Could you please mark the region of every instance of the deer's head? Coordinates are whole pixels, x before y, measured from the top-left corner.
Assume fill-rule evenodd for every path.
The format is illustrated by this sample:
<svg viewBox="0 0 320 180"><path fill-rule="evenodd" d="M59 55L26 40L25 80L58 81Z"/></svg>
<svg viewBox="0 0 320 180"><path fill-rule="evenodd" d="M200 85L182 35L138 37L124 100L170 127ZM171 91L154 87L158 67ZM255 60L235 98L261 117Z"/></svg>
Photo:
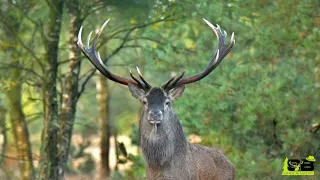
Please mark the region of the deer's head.
<svg viewBox="0 0 320 180"><path fill-rule="evenodd" d="M169 123L171 122L166 122L171 112L172 114L172 102L182 95L186 84L192 83L200 80L205 77L215 69L226 55L230 52L235 43L234 36L232 33L230 44L225 44L227 35L226 32L222 33L219 26L215 27L211 23L204 19L203 19L206 23L214 32L218 39L218 47L213 58L212 59L203 71L195 75L183 78L184 72L177 76L171 78L160 87L152 87L144 78L137 67L139 78L137 78L130 72L131 79L119 76L112 73L104 64L101 59L99 54L96 49L99 36L109 21L108 20L103 24L93 40L93 44L91 48L89 47L90 37L92 32L89 34L86 48L81 41L82 27L81 28L78 35L78 45L94 66L107 78L118 83L128 86L133 96L143 103L143 115L141 124L148 124L152 127L157 125L161 126L162 123Z"/></svg>

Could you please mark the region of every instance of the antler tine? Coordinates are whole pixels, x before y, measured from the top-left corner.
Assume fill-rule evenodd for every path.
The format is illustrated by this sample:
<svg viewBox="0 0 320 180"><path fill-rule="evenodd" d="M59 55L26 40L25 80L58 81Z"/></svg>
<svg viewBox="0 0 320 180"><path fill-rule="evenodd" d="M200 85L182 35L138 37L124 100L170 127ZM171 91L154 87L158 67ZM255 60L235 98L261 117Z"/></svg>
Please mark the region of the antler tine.
<svg viewBox="0 0 320 180"><path fill-rule="evenodd" d="M133 80L136 81L139 86L143 89L148 88L143 85L144 83L140 81L140 80L135 77L134 76L132 73L131 69L130 71L130 75Z"/></svg>
<svg viewBox="0 0 320 180"><path fill-rule="evenodd" d="M108 23L110 19L110 17L108 20L104 22L104 23L100 28L95 37L93 41L93 46L94 50L96 50L96 46L99 38L103 30L106 26Z"/></svg>
<svg viewBox="0 0 320 180"><path fill-rule="evenodd" d="M100 56L99 52L97 52L97 46L98 40L103 30L106 26L108 23L110 19L106 20L108 21L105 21L103 25L102 25L97 33L94 38L93 41L92 47L90 49L90 40L92 32L89 34L86 46L85 48L81 40L82 32L83 27L80 28L78 35L78 41L77 43L79 47L86 56L95 67L106 77L111 80L124 85L133 84L139 85L139 86L145 90L149 89L151 87L143 78L142 82L136 78L129 79L127 78L121 77L117 75L112 73L104 64L101 59ZM130 77L134 77L131 72Z"/></svg>
<svg viewBox="0 0 320 180"><path fill-rule="evenodd" d="M218 47L213 58L212 59L203 71L195 75L180 79L170 83L167 87L167 91L175 87L183 84L187 84L195 82L200 80L205 77L213 71L219 64L223 59L232 49L235 43L234 37L234 33L232 33L231 37L231 41L229 44L225 44L226 40L227 34L226 32L222 33L219 25L216 26L218 27L213 26L210 22L203 18L206 24L210 27L217 37L218 39Z"/></svg>
<svg viewBox="0 0 320 180"><path fill-rule="evenodd" d="M83 27L82 25L78 33L78 42L77 40L78 47L82 50L83 49L82 36L81 38L82 34L82 31Z"/></svg>
<svg viewBox="0 0 320 180"><path fill-rule="evenodd" d="M138 67L136 67L138 74L140 78L144 83L148 89L151 88L151 84L150 86L146 80L145 80Z"/></svg>
<svg viewBox="0 0 320 180"><path fill-rule="evenodd" d="M91 31L88 36L87 43L86 49L87 48L91 47L90 46L90 41L92 33L92 31ZM81 26L81 28L82 28L82 27Z"/></svg>
<svg viewBox="0 0 320 180"><path fill-rule="evenodd" d="M176 83L184 76L185 72L184 70L180 75L169 84L168 85L166 89L167 90L169 90L175 87ZM170 87L170 89L167 88Z"/></svg>
<svg viewBox="0 0 320 180"><path fill-rule="evenodd" d="M160 87L163 89L167 89L168 85L175 79L176 75L175 75L169 79L165 84Z"/></svg>
<svg viewBox="0 0 320 180"><path fill-rule="evenodd" d="M87 47L84 47L81 36L82 36L82 32L83 26L81 26L81 27L78 34L78 40L77 44L80 49L81 49L84 54L91 62L103 75L108 76L108 75L98 62L99 62L98 58L95 53L92 52L96 49L90 48L89 47L89 43L92 32L89 34L87 43Z"/></svg>

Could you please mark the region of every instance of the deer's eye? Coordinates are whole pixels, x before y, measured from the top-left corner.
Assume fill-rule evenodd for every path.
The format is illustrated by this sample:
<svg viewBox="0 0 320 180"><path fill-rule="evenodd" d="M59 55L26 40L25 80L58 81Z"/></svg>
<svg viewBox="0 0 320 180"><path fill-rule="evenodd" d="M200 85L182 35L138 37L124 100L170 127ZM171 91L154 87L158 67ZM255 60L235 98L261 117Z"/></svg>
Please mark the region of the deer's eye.
<svg viewBox="0 0 320 180"><path fill-rule="evenodd" d="M170 103L169 99L168 101L167 99L165 102L165 105L169 105Z"/></svg>

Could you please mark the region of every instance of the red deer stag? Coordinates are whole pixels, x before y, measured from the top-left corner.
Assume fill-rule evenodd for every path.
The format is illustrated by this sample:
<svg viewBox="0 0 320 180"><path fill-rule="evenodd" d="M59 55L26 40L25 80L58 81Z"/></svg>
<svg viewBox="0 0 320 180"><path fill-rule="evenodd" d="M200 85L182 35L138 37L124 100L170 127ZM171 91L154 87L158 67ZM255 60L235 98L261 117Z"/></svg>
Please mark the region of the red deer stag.
<svg viewBox="0 0 320 180"><path fill-rule="evenodd" d="M190 143L186 138L179 120L173 109L172 102L182 95L186 84L192 83L200 80L205 77L215 69L223 59L233 48L235 41L232 34L230 43L225 45L226 37L226 32L222 33L219 26L215 27L208 20L203 19L206 23L213 31L218 39L218 47L213 58L201 73L184 78L183 79L184 71L181 75L172 77L162 87L152 87L145 79L137 68L139 79L134 76L130 73L131 79L119 76L113 73L104 65L96 48L98 39L101 33L109 21L108 19L100 29L93 40L93 44L91 48L89 46L90 37L92 32L89 34L86 48L81 41L82 26L78 35L78 45L82 51L96 68L105 76L109 79L118 83L128 86L133 96L142 102L143 106L139 127L139 141L147 166L147 179L153 180L158 179L187 180L193 180L197 179L206 180L233 180L235 176L235 169L231 162L220 152L216 149Z"/></svg>

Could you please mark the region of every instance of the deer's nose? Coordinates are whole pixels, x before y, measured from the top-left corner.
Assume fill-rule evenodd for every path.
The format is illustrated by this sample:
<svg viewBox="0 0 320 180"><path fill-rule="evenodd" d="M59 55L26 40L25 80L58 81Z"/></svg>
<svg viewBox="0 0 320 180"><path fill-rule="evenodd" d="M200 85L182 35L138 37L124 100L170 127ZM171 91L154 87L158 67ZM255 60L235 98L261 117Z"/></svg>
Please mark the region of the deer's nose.
<svg viewBox="0 0 320 180"><path fill-rule="evenodd" d="M148 114L148 119L150 123L155 124L159 124L161 121L163 116L161 111L159 110L150 110Z"/></svg>

